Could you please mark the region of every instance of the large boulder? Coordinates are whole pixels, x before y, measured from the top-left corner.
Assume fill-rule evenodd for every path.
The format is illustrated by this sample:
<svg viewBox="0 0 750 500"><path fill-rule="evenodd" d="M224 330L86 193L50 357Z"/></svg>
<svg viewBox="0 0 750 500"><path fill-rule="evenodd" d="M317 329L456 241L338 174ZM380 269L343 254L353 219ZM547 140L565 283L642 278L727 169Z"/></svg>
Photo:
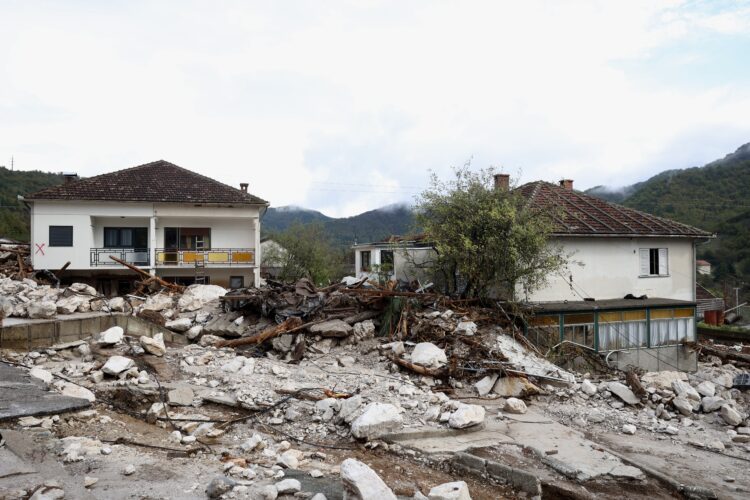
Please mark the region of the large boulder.
<svg viewBox="0 0 750 500"><path fill-rule="evenodd" d="M128 306L128 304L123 297L115 297L108 300L107 304L110 311L115 312L124 312Z"/></svg>
<svg viewBox="0 0 750 500"><path fill-rule="evenodd" d="M497 379L497 380L493 387L492 392L503 397L518 397L532 395L540 393L541 389L532 383L527 379L523 377L502 377Z"/></svg>
<svg viewBox="0 0 750 500"><path fill-rule="evenodd" d="M48 319L53 317L56 315L57 309L55 302L48 300L44 300L27 303L27 313L29 318L34 319Z"/></svg>
<svg viewBox="0 0 750 500"><path fill-rule="evenodd" d="M99 334L97 341L99 344L108 345L113 345L118 343L123 340L124 333L124 329L118 326L114 326L110 328Z"/></svg>
<svg viewBox="0 0 750 500"><path fill-rule="evenodd" d="M648 372L641 376L641 381L644 386L653 386L660 389L671 389L673 381L687 381L688 377L687 373L678 371L661 371L657 372Z"/></svg>
<svg viewBox="0 0 750 500"><path fill-rule="evenodd" d="M491 392L499 376L498 374L491 374L486 376L474 384L478 394L481 398L485 396Z"/></svg>
<svg viewBox="0 0 750 500"><path fill-rule="evenodd" d="M727 404L726 404L721 407L720 412L721 416L727 424L735 427L741 425L743 421L743 415L735 409Z"/></svg>
<svg viewBox="0 0 750 500"><path fill-rule="evenodd" d="M504 412L514 414L525 414L527 410L526 404L522 400L515 398L508 398L505 403L503 410Z"/></svg>
<svg viewBox="0 0 750 500"><path fill-rule="evenodd" d="M467 483L463 481L458 481L454 482L446 483L437 486L431 489L428 495L428 500L472 500L469 491Z"/></svg>
<svg viewBox="0 0 750 500"><path fill-rule="evenodd" d="M156 333L153 337L141 336L140 339L140 343L144 350L153 355L158 356L163 356L166 352L166 348L163 337L163 333Z"/></svg>
<svg viewBox="0 0 750 500"><path fill-rule="evenodd" d="M111 356L103 366L101 370L106 374L114 376L118 375L122 372L131 368L135 365L132 359L123 356L115 355L116 356Z"/></svg>
<svg viewBox="0 0 750 500"><path fill-rule="evenodd" d="M173 331L180 332L184 332L191 328L192 322L191 318L178 318L173 320L165 322L165 327Z"/></svg>
<svg viewBox="0 0 750 500"><path fill-rule="evenodd" d="M178 301L178 307L181 312L189 312L198 310L210 302L215 301L226 294L227 290L220 286L214 285L195 284L188 287Z"/></svg>
<svg viewBox="0 0 750 500"><path fill-rule="evenodd" d="M157 294L155 295L149 296L143 306L143 310L152 311L162 311L173 307L173 297L169 295L161 294Z"/></svg>
<svg viewBox="0 0 750 500"><path fill-rule="evenodd" d="M708 396L701 399L701 408L703 412L708 413L719 410L727 402L723 398L716 396Z"/></svg>
<svg viewBox="0 0 750 500"><path fill-rule="evenodd" d="M374 402L366 406L362 414L352 422L351 430L352 435L357 438L374 439L402 428L402 417L397 408L393 405Z"/></svg>
<svg viewBox="0 0 750 500"><path fill-rule="evenodd" d="M82 283L74 283L68 287L68 289L78 294L82 294L90 296L97 296L97 292L96 289L89 285Z"/></svg>
<svg viewBox="0 0 750 500"><path fill-rule="evenodd" d="M485 416L485 411L482 406L459 403L458 408L450 415L448 423L450 427L462 429L483 423Z"/></svg>
<svg viewBox="0 0 750 500"><path fill-rule="evenodd" d="M447 357L444 350L429 342L423 342L416 345L411 355L411 362L420 365L430 368L439 368L447 364Z"/></svg>
<svg viewBox="0 0 750 500"><path fill-rule="evenodd" d="M619 382L610 382L607 386L608 390L619 398L626 403L630 405L638 404L640 400L628 387L623 384Z"/></svg>
<svg viewBox="0 0 750 500"><path fill-rule="evenodd" d="M367 500L371 499L382 500L396 500L397 498L393 492L371 468L365 464L355 459L350 458L343 461L340 467L340 472L345 492L343 498L351 500L356 499Z"/></svg>
<svg viewBox="0 0 750 500"><path fill-rule="evenodd" d="M688 417L692 415L693 411L693 407L689 400L682 396L678 396L673 399L672 403L675 408L683 415Z"/></svg>
<svg viewBox="0 0 750 500"><path fill-rule="evenodd" d="M61 314L71 314L75 312L80 308L85 308L84 303L90 308L89 302L90 298L75 294L70 296L61 298L56 303L57 312Z"/></svg>
<svg viewBox="0 0 750 500"><path fill-rule="evenodd" d="M310 333L321 335L325 337L336 337L341 338L349 336L353 330L352 326L342 320L336 319L337 320L332 320L313 325L309 329Z"/></svg>
<svg viewBox="0 0 750 500"><path fill-rule="evenodd" d="M700 402L701 398L700 394L687 382L680 380L676 380L672 382L672 388L675 393L680 396Z"/></svg>

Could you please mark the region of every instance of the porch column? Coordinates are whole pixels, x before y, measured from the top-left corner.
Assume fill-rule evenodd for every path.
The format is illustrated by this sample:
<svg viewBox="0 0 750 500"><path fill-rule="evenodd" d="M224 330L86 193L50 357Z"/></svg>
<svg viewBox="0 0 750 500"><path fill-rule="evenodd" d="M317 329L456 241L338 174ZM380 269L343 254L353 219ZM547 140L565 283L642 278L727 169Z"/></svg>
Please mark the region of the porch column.
<svg viewBox="0 0 750 500"><path fill-rule="evenodd" d="M255 243L254 258L254 286L256 287L260 286L260 268L262 256L261 253L260 221L260 213L253 221L254 239Z"/></svg>
<svg viewBox="0 0 750 500"><path fill-rule="evenodd" d="M150 217L149 244L149 266L151 275L156 275L156 221L157 217L155 215Z"/></svg>

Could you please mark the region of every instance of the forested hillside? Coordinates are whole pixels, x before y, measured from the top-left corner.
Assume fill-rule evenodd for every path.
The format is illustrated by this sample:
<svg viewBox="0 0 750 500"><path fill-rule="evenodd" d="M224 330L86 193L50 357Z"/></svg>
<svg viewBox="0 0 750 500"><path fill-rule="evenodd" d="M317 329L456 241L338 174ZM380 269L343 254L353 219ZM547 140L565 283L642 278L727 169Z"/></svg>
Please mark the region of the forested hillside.
<svg viewBox="0 0 750 500"><path fill-rule="evenodd" d="M737 281L750 281L750 143L740 147L737 151L705 166L664 172L644 182L627 187L618 192L627 193L617 201L627 206L672 219L717 233L718 237L709 243L699 246L699 257L712 263L715 277L720 280L728 278ZM617 191L601 187L596 187L586 192L609 200Z"/></svg>
<svg viewBox="0 0 750 500"><path fill-rule="evenodd" d="M332 218L316 211L290 207L270 208L263 218L262 225L264 235L272 235L274 231L282 231L296 222L305 223L318 222L322 224L332 243L337 246L349 246L356 241L360 243L366 242L379 241L391 235L405 235L414 231L414 218L411 209L404 205L395 205L366 212L355 216L343 218Z"/></svg>
<svg viewBox="0 0 750 500"><path fill-rule="evenodd" d="M17 196L31 193L44 188L60 184L63 180L61 175L36 171L12 171L4 167L0 167L0 236L27 241L29 237L29 224L28 211L25 205L17 200Z"/></svg>

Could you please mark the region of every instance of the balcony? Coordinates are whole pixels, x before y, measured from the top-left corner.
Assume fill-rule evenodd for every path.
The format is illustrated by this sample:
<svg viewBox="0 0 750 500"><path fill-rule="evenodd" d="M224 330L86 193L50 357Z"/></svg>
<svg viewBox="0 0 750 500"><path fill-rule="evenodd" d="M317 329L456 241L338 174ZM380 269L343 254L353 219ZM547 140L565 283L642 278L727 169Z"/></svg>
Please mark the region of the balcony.
<svg viewBox="0 0 750 500"><path fill-rule="evenodd" d="M113 266L118 266L120 265L108 257L112 256L136 266L149 266L149 248L90 248L90 267Z"/></svg>
<svg viewBox="0 0 750 500"><path fill-rule="evenodd" d="M246 267L255 265L255 253L254 248L215 248L208 250L179 250L159 248L156 251L156 263L157 267L191 267L201 263L207 267L244 266Z"/></svg>
<svg viewBox="0 0 750 500"><path fill-rule="evenodd" d="M206 267L225 267L229 266L246 267L255 265L255 252L253 248L219 248L207 250L179 250L156 248L156 267L192 267L201 263ZM149 248L90 248L90 267L119 266L116 262L109 258L111 256L140 267L149 267Z"/></svg>

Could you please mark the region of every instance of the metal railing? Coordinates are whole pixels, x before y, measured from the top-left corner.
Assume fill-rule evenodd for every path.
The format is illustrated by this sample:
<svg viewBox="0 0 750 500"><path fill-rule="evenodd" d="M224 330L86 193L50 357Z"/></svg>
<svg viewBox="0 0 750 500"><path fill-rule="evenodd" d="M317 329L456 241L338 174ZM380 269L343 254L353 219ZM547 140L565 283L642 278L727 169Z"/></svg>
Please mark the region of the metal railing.
<svg viewBox="0 0 750 500"><path fill-rule="evenodd" d="M255 265L255 248L214 248L207 250L180 250L156 248L156 266L195 266L196 262L201 263L207 267L216 266L240 266Z"/></svg>
<svg viewBox="0 0 750 500"><path fill-rule="evenodd" d="M149 266L149 248L90 248L90 263L91 267L108 266L121 266L108 257L113 256L128 263L139 266Z"/></svg>

